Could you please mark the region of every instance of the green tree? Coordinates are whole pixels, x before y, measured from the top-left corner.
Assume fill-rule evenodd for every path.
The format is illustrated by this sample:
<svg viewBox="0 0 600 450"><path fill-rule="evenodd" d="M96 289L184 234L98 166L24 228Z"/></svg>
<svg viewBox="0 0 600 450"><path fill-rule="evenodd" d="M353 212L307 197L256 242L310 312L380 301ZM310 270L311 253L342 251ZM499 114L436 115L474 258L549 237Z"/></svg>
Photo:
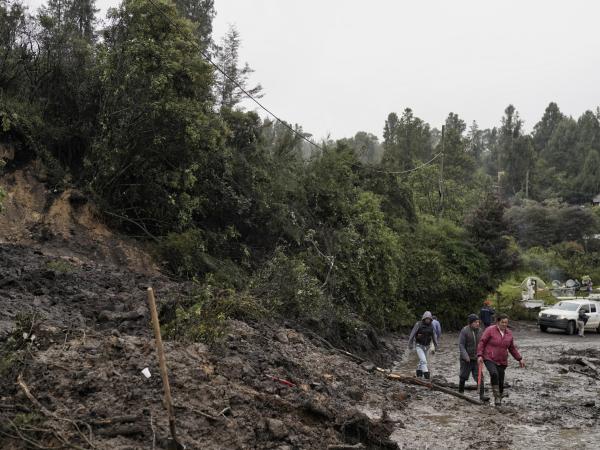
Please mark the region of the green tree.
<svg viewBox="0 0 600 450"><path fill-rule="evenodd" d="M415 167L417 161L425 161L431 158L432 154L431 134L429 125L419 118L414 116L411 108L406 108L400 120L395 113L389 115L384 127L384 152L382 162L383 166L390 170L398 171L409 170Z"/></svg>
<svg viewBox="0 0 600 450"><path fill-rule="evenodd" d="M545 149L557 126L565 117L560 110L557 104L552 101L546 108L542 119L534 126L533 135L533 143L536 151L539 152Z"/></svg>
<svg viewBox="0 0 600 450"><path fill-rule="evenodd" d="M88 150L96 130L97 109L99 101L99 82L95 54L95 16L96 10L94 0L49 0L47 4L39 10L38 18L39 28L35 37L37 48L37 57L33 60L29 69L30 77L30 94L40 103L43 116L48 128L46 147L65 165L73 169L73 174L79 174L85 154Z"/></svg>
<svg viewBox="0 0 600 450"><path fill-rule="evenodd" d="M500 167L504 173L501 184L503 192L507 195L512 196L523 190L528 196L529 188L529 181L534 165L534 150L530 137L523 134L522 129L523 123L513 105L509 105L505 110L505 115L502 120L502 124L499 135L499 149Z"/></svg>
<svg viewBox="0 0 600 450"><path fill-rule="evenodd" d="M147 232L163 232L183 229L191 224L195 218L208 216L218 198L206 196L218 185L227 165L227 155L222 147L223 126L213 112L213 100L211 92L212 72L209 66L198 54L193 42L193 28L189 21L178 17L174 5L166 0L158 2L159 11L148 0L126 0L111 16L112 23L105 33L101 60L103 95L100 118L101 133L96 140L92 153L87 162L93 188L103 201L104 208L120 218L122 225L134 223Z"/></svg>
<svg viewBox="0 0 600 450"><path fill-rule="evenodd" d="M0 95L5 95L9 92L14 94L21 91L22 83L25 76L23 63L28 59L31 53L27 47L27 37L28 31L26 16L26 11L21 2L5 0L0 0Z"/></svg>
<svg viewBox="0 0 600 450"><path fill-rule="evenodd" d="M476 121L474 120L469 128L469 131L467 137L468 144L467 149L468 152L476 162L480 162L484 152L486 149L484 137L484 131L480 129Z"/></svg>
<svg viewBox="0 0 600 450"><path fill-rule="evenodd" d="M488 291L494 290L504 277L519 265L518 251L510 235L510 223L505 217L506 206L495 194L488 193L466 221L466 227L470 240L480 252L485 255L489 264L489 273L481 275Z"/></svg>
<svg viewBox="0 0 600 450"><path fill-rule="evenodd" d="M346 140L347 145L348 145L354 149L360 161L366 164L376 164L380 162L383 152L382 147L378 140L377 136L363 131L360 131L356 133L354 137Z"/></svg>
<svg viewBox="0 0 600 450"><path fill-rule="evenodd" d="M248 79L250 74L254 72L246 62L242 67L239 62L239 50L241 43L240 35L236 28L232 25L222 40L221 44L217 48L215 53L218 66L223 70L224 74L217 70L215 76L215 87L217 100L221 108L235 108L246 95L236 86L240 86L251 95L258 98L262 97L262 87L259 83L253 87L248 87Z"/></svg>
<svg viewBox="0 0 600 450"><path fill-rule="evenodd" d="M214 7L214 0L174 0L178 11L181 16L189 20L194 24L196 36L201 49L205 51L209 48L212 42L212 22L216 13Z"/></svg>
<svg viewBox="0 0 600 450"><path fill-rule="evenodd" d="M577 187L581 197L590 202L592 198L600 193L600 153L596 150L592 149L588 153L581 171L577 177Z"/></svg>

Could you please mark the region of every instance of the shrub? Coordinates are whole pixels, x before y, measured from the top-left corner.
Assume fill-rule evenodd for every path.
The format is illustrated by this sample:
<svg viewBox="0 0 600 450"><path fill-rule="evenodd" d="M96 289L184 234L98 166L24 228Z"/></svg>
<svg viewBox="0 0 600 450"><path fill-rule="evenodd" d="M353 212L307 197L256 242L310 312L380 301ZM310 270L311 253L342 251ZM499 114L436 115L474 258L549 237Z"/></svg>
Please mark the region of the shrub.
<svg viewBox="0 0 600 450"><path fill-rule="evenodd" d="M260 299L261 304L272 314L295 319L311 318L320 319L327 315L329 308L329 303L322 288L322 283L310 271L306 263L299 258L286 255L282 249L278 248L271 259L267 261L252 280L250 286L250 291L252 295Z"/></svg>
<svg viewBox="0 0 600 450"><path fill-rule="evenodd" d="M163 323L163 331L166 338L187 342L203 342L209 344L217 343L226 333L228 320L233 318L238 319L257 319L265 317L266 313L262 307L252 296L229 289L222 289L212 284L208 282L197 286L192 294L181 301L168 303L161 309L161 319Z"/></svg>

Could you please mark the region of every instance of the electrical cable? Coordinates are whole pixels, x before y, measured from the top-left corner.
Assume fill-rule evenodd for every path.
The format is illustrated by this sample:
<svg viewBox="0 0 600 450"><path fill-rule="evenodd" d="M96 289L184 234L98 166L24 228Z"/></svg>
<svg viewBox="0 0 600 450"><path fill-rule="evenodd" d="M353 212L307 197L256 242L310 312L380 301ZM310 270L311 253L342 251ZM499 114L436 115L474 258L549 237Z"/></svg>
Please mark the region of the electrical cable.
<svg viewBox="0 0 600 450"><path fill-rule="evenodd" d="M325 152L324 148L309 139L304 135L296 130L286 122L278 117L278 116L265 106L244 88L234 79L227 74L219 65L212 61L208 54L204 51L196 41L187 39L187 35L170 16L157 5L154 0L148 0L150 3L185 39L197 48L203 58L231 82L244 94L264 111L290 130L294 134L323 152ZM361 164L360 166L353 164L355 166L369 169L375 172L389 174L404 174L413 172L432 163L438 157L444 153L440 152L428 161L417 166L415 168L401 171L389 171L377 169L367 165Z"/></svg>

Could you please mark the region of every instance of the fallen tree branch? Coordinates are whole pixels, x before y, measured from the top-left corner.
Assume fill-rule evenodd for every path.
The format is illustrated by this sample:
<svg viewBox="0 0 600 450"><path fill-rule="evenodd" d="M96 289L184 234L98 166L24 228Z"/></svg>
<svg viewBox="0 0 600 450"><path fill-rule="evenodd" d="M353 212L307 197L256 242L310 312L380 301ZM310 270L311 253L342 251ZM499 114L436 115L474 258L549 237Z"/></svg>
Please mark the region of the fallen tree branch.
<svg viewBox="0 0 600 450"><path fill-rule="evenodd" d="M99 419L88 422L92 425L97 426L103 426L115 424L120 423L128 423L135 422L143 418L143 416L135 415L127 415L123 416L117 416L109 418Z"/></svg>
<svg viewBox="0 0 600 450"><path fill-rule="evenodd" d="M592 373L588 373L584 371L576 369L574 366L570 366L569 369L571 371L579 374L584 375L591 378L596 380L600 380L600 377L597 373L593 374Z"/></svg>
<svg viewBox="0 0 600 450"><path fill-rule="evenodd" d="M82 433L75 420L61 417L50 411L45 407L34 397L26 383L23 381L22 374L19 374L17 378L17 383L28 398L46 417L54 419L58 421L64 421L72 425L80 436L93 450L95 447L92 443L93 436L91 427L88 423L82 422L88 429L90 436L89 438ZM67 442L61 435L61 439L66 442L65 444L73 448L82 449L82 448Z"/></svg>
<svg viewBox="0 0 600 450"><path fill-rule="evenodd" d="M387 370L377 367L376 370L381 373L385 374L387 378L396 380L405 383L425 387L429 389L439 391L456 397L477 405L484 405L484 403L479 400L472 398L457 392L451 389L441 386L431 382L427 382L413 377L406 376L396 373L387 371Z"/></svg>
<svg viewBox="0 0 600 450"><path fill-rule="evenodd" d="M354 445L346 444L338 444L328 445L327 449L330 450L348 450L365 449L365 446L361 443L359 443Z"/></svg>
<svg viewBox="0 0 600 450"><path fill-rule="evenodd" d="M586 366L591 369L595 372L598 373L598 367L587 358L583 357L581 357L580 360L582 365Z"/></svg>

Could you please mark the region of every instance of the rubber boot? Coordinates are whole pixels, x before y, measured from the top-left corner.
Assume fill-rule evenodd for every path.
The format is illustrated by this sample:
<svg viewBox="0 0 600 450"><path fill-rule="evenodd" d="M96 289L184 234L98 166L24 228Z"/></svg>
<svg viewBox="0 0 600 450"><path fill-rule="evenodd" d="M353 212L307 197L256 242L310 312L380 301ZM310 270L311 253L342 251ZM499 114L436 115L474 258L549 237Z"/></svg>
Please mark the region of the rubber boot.
<svg viewBox="0 0 600 450"><path fill-rule="evenodd" d="M423 375L425 379L429 380L430 378L430 372L423 372Z"/></svg>
<svg viewBox="0 0 600 450"><path fill-rule="evenodd" d="M496 385L492 385L493 394L494 398L494 405L497 406L501 406L502 397L499 391L499 387Z"/></svg>
<svg viewBox="0 0 600 450"><path fill-rule="evenodd" d="M423 374L423 371L421 370L416 370L416 374L417 378L422 378Z"/></svg>
<svg viewBox="0 0 600 450"><path fill-rule="evenodd" d="M465 388L465 384L466 380L462 379L459 380L459 385L458 392L462 394L464 393Z"/></svg>
<svg viewBox="0 0 600 450"><path fill-rule="evenodd" d="M485 391L483 381L482 382L480 387L479 398L480 396L480 401L485 402L489 402L490 398L490 397L485 395Z"/></svg>

